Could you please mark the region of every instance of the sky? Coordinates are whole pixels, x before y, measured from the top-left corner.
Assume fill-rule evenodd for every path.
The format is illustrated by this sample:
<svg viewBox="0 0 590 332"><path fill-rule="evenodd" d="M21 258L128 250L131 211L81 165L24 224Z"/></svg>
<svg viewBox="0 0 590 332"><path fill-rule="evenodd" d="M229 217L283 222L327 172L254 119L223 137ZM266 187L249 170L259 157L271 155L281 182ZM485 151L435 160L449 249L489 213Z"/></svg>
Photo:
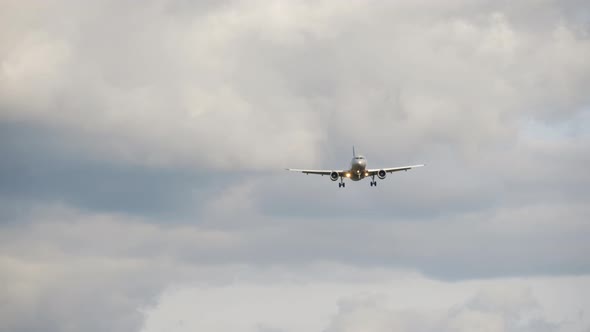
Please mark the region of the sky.
<svg viewBox="0 0 590 332"><path fill-rule="evenodd" d="M324 332L393 331L590 332L590 71L590 4L586 1L401 0L397 1L194 1L180 0L22 1L0 0L0 332L47 331L169 331ZM426 163L424 168L389 175L374 188L367 181L351 182L343 189L326 177L288 173L284 168L343 169L349 165L353 146L367 158L370 169Z"/></svg>

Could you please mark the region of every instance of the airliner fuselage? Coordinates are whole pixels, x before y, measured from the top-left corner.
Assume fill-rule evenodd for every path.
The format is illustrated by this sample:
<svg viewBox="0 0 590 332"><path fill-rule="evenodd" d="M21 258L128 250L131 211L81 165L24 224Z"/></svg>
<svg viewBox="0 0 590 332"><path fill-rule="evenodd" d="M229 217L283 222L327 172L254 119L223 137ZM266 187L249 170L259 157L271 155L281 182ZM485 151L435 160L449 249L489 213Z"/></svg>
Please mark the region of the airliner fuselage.
<svg viewBox="0 0 590 332"><path fill-rule="evenodd" d="M367 161L365 157L363 156L355 156L351 161L350 171L346 173L350 175L350 179L354 181L358 181L362 179L366 176L369 176L366 173Z"/></svg>

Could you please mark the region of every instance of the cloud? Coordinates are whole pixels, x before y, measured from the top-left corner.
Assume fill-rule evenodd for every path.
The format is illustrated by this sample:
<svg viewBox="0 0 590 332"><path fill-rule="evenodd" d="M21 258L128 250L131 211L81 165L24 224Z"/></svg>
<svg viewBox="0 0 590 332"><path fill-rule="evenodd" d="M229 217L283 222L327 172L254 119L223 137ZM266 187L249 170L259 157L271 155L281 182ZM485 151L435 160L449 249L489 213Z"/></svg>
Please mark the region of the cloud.
<svg viewBox="0 0 590 332"><path fill-rule="evenodd" d="M545 317L542 307L529 288L524 288L517 286L500 286L492 282L482 288L465 301L454 305L445 311L391 310L377 298L372 297L351 299L340 302L338 313L326 330L330 332L341 331L356 331L369 329L375 331L389 331L393 330L414 331L429 331L433 330L444 331L562 331L571 330L573 324L562 322L552 322ZM574 328L581 328L584 323L580 321L576 323Z"/></svg>
<svg viewBox="0 0 590 332"><path fill-rule="evenodd" d="M150 223L124 215L88 214L61 206L36 208L27 222L5 224L0 235L1 267L3 284L1 306L7 309L1 320L4 329L20 331L43 328L55 330L85 330L92 331L137 329L144 321L142 313L166 304L167 291L161 294L162 289L178 290L180 298L202 299L203 312L218 312L206 298L185 290L193 287L210 289L210 296L218 306L234 303L227 315L233 327L256 323L260 328L282 328L284 322L299 322L292 326L325 328L337 300L346 294L357 293L355 284L363 284L357 291L389 295L388 288L399 282L395 289L411 292L419 288L426 292L415 301L410 301L411 294L390 294L396 301L402 299L398 309L438 305L427 289L435 285L443 301L455 301L446 297L451 293L465 294L464 290L454 290L451 284L464 285L473 291L467 278L484 279L491 275L525 275L516 290L501 288L511 283L502 279L490 282L494 286L466 304L467 309L456 312L458 324L475 324L482 314L485 322L492 316L505 321L504 311L519 315L520 305L529 309L529 295L522 285L535 284L537 279L552 280L551 287L534 286L538 289L552 290L548 296L559 296L567 312L557 311L558 319L571 317L573 308L583 308L579 290L589 287L583 276L547 278L533 277L538 274L565 273L576 273L575 266L586 268L581 252L585 252L583 241L565 237L561 243L554 240L552 250L522 229L502 231L502 221L493 221L491 226L476 233L462 225L445 224L427 240L423 230L408 223L398 224L399 228L377 222L358 228L349 220L339 226L313 225L308 221L298 220L299 226L272 225L286 221L273 220L234 226L228 229L212 227L206 223L199 225ZM290 303L307 312L315 307L324 319L293 317L285 303ZM274 320L267 320L266 306L276 302ZM253 307L252 316L240 314L253 301L263 306ZM340 318L334 318L333 329L338 328L339 320L349 321L346 309ZM514 243L506 242L513 232L525 234ZM539 228L540 222L534 226L542 238L553 232ZM454 282L434 281L431 276L458 279ZM569 229L555 231L558 241ZM195 310L195 303L185 303L186 310ZM483 236L499 231L498 239ZM460 229L466 229L471 235L467 240ZM566 284L577 290L572 293L563 288ZM184 311L174 304L185 323ZM210 323L216 326L217 316L212 314ZM528 242L526 249L521 255L522 241ZM227 295L219 298L218 290ZM254 323L251 317L262 317ZM371 311L367 315L382 315Z"/></svg>
<svg viewBox="0 0 590 332"><path fill-rule="evenodd" d="M241 327L264 331L325 329L343 331L358 328L472 330L483 324L502 330L564 330L583 300L579 291L563 290L573 274L582 278L589 273L588 251L589 145L590 26L588 5L582 1L526 1L508 4L490 1L302 2L154 0L139 6L131 1L82 2L55 0L42 3L4 1L0 17L0 285L0 330L125 331L156 326L159 309L166 311L171 284L182 288L179 298L195 283L221 304L235 300L231 284L245 297L227 316ZM284 167L345 168L353 144L368 157L370 168L426 162L421 170L391 175L375 189L360 181L340 191L327 178L280 173ZM408 306L414 296L406 292L400 307L392 306L386 290L344 298L361 278L368 289L385 285L384 279L402 282L406 278L420 281L406 286L414 290L438 282L442 306L437 309ZM296 310L325 312L321 319L296 317L276 299L282 294L298 300ZM550 280L564 310L557 310L542 286L525 287L539 279ZM454 298L454 282L462 287L487 278L499 278L484 287L461 292ZM268 300L277 320L266 320L269 307L255 305L258 298ZM523 278L517 287L502 291L511 277ZM312 307L299 294L320 294ZM415 300L424 307L438 301L430 296ZM288 284L294 279L310 285L277 286L277 280ZM239 316L245 306L259 321ZM234 281L237 275L250 277L249 285Z"/></svg>
<svg viewBox="0 0 590 332"><path fill-rule="evenodd" d="M200 329L260 331L269 326L278 331L298 331L304 328L315 331L338 332L365 330L380 331L390 331L395 330L412 331L576 331L588 326L588 319L584 314L556 312L550 306L557 303L568 304L569 308L583 309L584 304L570 305L566 288L581 289L588 287L586 279L572 279L567 287L560 278L507 279L481 280L476 282L444 283L431 280L415 274L352 268L340 266L324 266L325 271L344 269L349 275L364 276L353 282L336 282L314 274L322 270L286 271L272 277L273 282L260 283L247 277L222 286L175 286L164 292L158 300L158 304L145 310L146 320L142 332L165 330L186 331ZM259 270L254 274L258 277L274 273L267 270ZM543 292L544 288L561 290L549 296Z"/></svg>
<svg viewBox="0 0 590 332"><path fill-rule="evenodd" d="M320 150L357 143L375 150L387 147L400 154L429 151L435 143L453 146L455 150L472 155L483 146L509 144L517 136L521 117L543 120L562 119L581 111L588 102L583 87L590 81L590 68L585 60L590 52L590 43L578 31L586 27L565 15L558 3L534 4L529 8L543 13L536 22L519 7L495 6L483 1L469 7L462 3L435 6L427 12L414 4L348 3L325 1L317 5L283 2L271 5L260 2L239 2L178 12L182 2L155 1L143 7L107 2L89 8L67 3L71 23L58 23L39 13L54 13L51 8L20 12L25 18L38 22L35 26L17 25L14 29L21 38L8 40L3 45L2 97L4 118L45 123L76 134L79 145L107 157L149 165L185 164L202 167L270 169L289 163L321 162Z"/></svg>
<svg viewBox="0 0 590 332"><path fill-rule="evenodd" d="M15 331L47 330L56 331L122 331L136 330L141 323L142 317L138 310L152 302L163 287L173 280L181 282L197 277L209 282L223 271L215 273L214 262L190 263L180 259L184 250L204 251L233 247L231 234L183 227L169 229L124 216L108 215L88 215L60 206L37 208L27 222L4 224L0 236L0 267L2 283L0 290L1 301L0 330Z"/></svg>

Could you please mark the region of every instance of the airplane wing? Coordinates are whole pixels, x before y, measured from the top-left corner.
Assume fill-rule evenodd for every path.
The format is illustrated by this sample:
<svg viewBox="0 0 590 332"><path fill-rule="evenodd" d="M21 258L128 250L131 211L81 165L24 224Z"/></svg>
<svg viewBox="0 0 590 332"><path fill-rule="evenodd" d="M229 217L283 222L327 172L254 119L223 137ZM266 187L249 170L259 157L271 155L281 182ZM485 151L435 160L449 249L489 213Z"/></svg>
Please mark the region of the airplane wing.
<svg viewBox="0 0 590 332"><path fill-rule="evenodd" d="M329 175L333 172L337 172L339 176L344 176L345 171L341 170L318 170L298 169L291 169L289 168L285 170L307 174L312 174L325 175Z"/></svg>
<svg viewBox="0 0 590 332"><path fill-rule="evenodd" d="M401 171L407 171L407 170L419 167L423 167L425 165L422 164L418 165L406 166L390 168L372 169L367 170L368 176L370 176L377 175L379 171L383 170L387 173L389 173Z"/></svg>

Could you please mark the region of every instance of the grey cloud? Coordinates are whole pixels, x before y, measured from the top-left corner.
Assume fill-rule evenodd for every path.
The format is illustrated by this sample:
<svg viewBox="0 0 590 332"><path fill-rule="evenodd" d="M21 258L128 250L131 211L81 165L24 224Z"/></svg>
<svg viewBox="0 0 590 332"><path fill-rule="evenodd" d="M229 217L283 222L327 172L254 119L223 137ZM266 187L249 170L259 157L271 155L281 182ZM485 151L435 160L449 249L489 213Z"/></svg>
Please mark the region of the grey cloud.
<svg viewBox="0 0 590 332"><path fill-rule="evenodd" d="M526 280L489 280L476 283L439 283L403 274L398 275L385 273L387 281L342 283L335 282L327 284L320 281L310 281L310 275L316 271L308 271L302 281L285 281L293 274L273 277L274 282L266 283L261 281L253 283L241 279L227 286L201 287L186 285L166 290L158 300L158 304L146 311L147 319L142 331L159 331L163 326L178 330L188 329L192 330L213 329L220 331L231 331L236 330L256 331L262 326L272 326L285 331L297 331L302 329L318 331L356 331L361 330L384 331L400 330L407 331L469 331L483 329L493 331L578 331L588 326L588 321L584 314L556 309L570 300L560 292L586 288L586 283L566 278L560 282L556 279ZM568 304L569 308L585 308L583 302ZM206 316L193 315L204 310L211 313ZM179 319L183 321L183 327L174 326ZM353 274L359 273L355 269L347 271ZM230 315L232 320L225 320ZM261 271L258 275L267 274Z"/></svg>
<svg viewBox="0 0 590 332"><path fill-rule="evenodd" d="M564 273L588 272L587 260L582 255L589 250L583 235L587 232L583 217L570 216L567 224L555 225L549 208L541 209L536 215L541 216L523 224L513 210L506 217L486 220L486 224L473 224L471 217L459 222L440 220L434 227L424 223L407 222L391 224L366 220L360 226L355 219L324 220L320 223L308 219L284 221L273 219L258 225L253 224L226 230L219 230L193 225L162 225L144 222L140 219L114 215L90 215L58 206L36 210L31 222L3 226L0 249L3 254L0 266L3 272L2 306L10 308L3 319L3 326L9 330L25 330L48 326L58 330L74 330L135 329L141 324L141 313L135 310L150 305L160 290L172 283L194 283L205 286L231 284L238 278L250 282L275 281L286 276L282 269L299 271L294 280L318 280L324 282L365 280L367 276L340 266L353 266L362 270L420 270L437 277L460 279L471 277ZM470 301L470 306L479 311L494 307L487 301ZM86 310L89 306L113 318L107 321ZM321 268L313 267L323 262L342 262ZM276 270L264 279L257 271L272 271ZM380 279L388 280L392 277L384 272ZM73 314L80 319L69 319ZM556 215L566 215L558 210Z"/></svg>
<svg viewBox="0 0 590 332"><path fill-rule="evenodd" d="M153 218L154 220L179 222L196 211L208 195L214 194L237 178L236 173L224 172L213 176L206 170L180 168L138 167L114 161L102 160L85 151L77 150L70 142L73 138L54 129L43 126L9 122L0 123L0 153L3 157L0 163L0 201L6 205L2 212L14 211L1 220L7 222L18 220L17 210L21 210L21 215L26 216L28 206L50 203L61 203L92 211L108 211L125 213ZM22 208L14 209L18 204Z"/></svg>
<svg viewBox="0 0 590 332"><path fill-rule="evenodd" d="M557 224L571 207L574 222L586 213L579 207L587 198L587 133L580 131L565 140L536 141L528 139L522 120L540 121L582 119L587 96L582 91L589 72L582 56L588 52L588 41L572 32L577 22L564 21L557 4L548 4L542 20L552 22L537 36L538 21L515 10L483 4L478 15L457 5L423 14L411 4L349 7L328 2L321 6L295 5L291 10L240 3L240 16L223 6L194 14L193 19L169 20L157 3L127 16L118 14L106 28L100 19L112 9L107 3L94 13L78 7L71 8L78 29L38 18L44 34L24 29L25 41L6 43L2 88L5 124L3 151L8 157L2 164L5 202L21 200L60 202L82 209L135 214L164 223L187 221L230 232L251 228L241 253L195 254L199 258L271 262L281 259L303 261L318 256L328 259L381 263L395 257L386 246L358 253L342 249L350 239L371 243L374 235L359 238L362 229L386 222L397 224L411 220L421 223L419 234L437 232L437 221L447 225L473 217L475 229L485 229L485 223L496 218L498 209L519 209L547 204L564 214L554 216ZM390 176L376 192L366 188L336 192L329 182L288 174L243 173L250 168L279 169L283 166L344 167L351 142L360 145L375 165L427 162L427 168ZM564 270L553 263L513 270L513 264L488 271L459 264L431 269L435 275L459 276L510 273L555 273L554 269L578 273L588 269L573 252L571 265ZM337 233L342 240L325 247L320 236L306 253L298 247L312 223L344 219L317 228L324 238ZM300 234L285 250L257 260L258 250L279 244L288 233ZM291 223L293 215L312 219L299 228ZM392 20L402 13L423 21ZM35 51L48 57L28 57ZM501 239L492 239L489 246L495 247ZM36 82L40 75L51 80ZM426 19L441 14L439 21ZM275 133L285 134L283 142Z"/></svg>
<svg viewBox="0 0 590 332"><path fill-rule="evenodd" d="M391 178L409 191L386 192L398 196L391 201L385 195L366 203L343 206L323 184L312 187L320 195L312 196L302 180L269 179L279 189L301 182L292 193L262 186L267 192L251 198L253 207L271 215L297 214L330 216L425 217L494 208L515 202L538 203L554 200L555 188L560 201L584 197L587 136L574 137L569 145L559 146L547 157L522 144L522 117L545 121L568 118L582 112L587 102L583 88L589 77L586 59L588 40L574 33L577 22L568 20L558 3L545 4L540 17L524 16L523 8L538 9L539 5L511 7L483 2L463 8L464 3L437 6L426 14L413 4L354 6L326 2L318 7L301 4L286 8L238 3L239 16L227 5L193 13L192 19L171 20L167 9L179 4L156 2L137 11L127 2L116 15L111 3L96 5L92 11L75 5L68 9L72 24L56 23L26 9L23 15L37 23L33 26L15 24L12 28L27 38L7 38L3 48L2 104L5 118L29 122L40 122L69 134L67 144L78 153L57 159L56 172L13 177L14 163L4 177L8 192L46 199L65 200L67 204L100 210L156 213L167 210L181 210L190 218L199 218L199 205L209 198L190 199L191 189L186 183L215 175L212 171L197 179L172 175L181 167L239 169L260 168L267 169L306 164L340 165L339 157L353 142L365 147L367 155L395 157L375 159L375 165L404 161L426 161L432 169ZM88 155L131 165L127 168L95 163L75 165L72 159ZM42 150L10 141L15 161L23 163L22 149L37 155ZM48 156L40 155L39 164L61 147L49 146ZM306 209L300 209L285 200L305 201ZM167 167L164 172L148 170L154 164ZM220 183L221 191L231 192L230 184ZM565 168L570 169L569 176L556 176ZM44 133L41 140L54 138L54 133ZM538 35L538 21L547 23ZM53 14L55 9L42 6L41 10ZM566 154L568 164L558 162Z"/></svg>
<svg viewBox="0 0 590 332"><path fill-rule="evenodd" d="M172 280L181 281L191 280L191 277L200 276L205 280L213 280L219 273L206 276L208 268L184 264L161 252L169 250L157 243L160 228L148 223L140 223L131 218L100 216L86 216L57 206L36 211L37 219L32 223L3 225L0 264L2 286L0 290L0 318L2 331L35 331L39 330L62 331L124 331L137 330L143 321L140 309L150 305L160 291ZM210 236L205 231L201 240L210 244L215 242L215 234ZM183 231L179 229L173 237L182 241ZM192 236L191 240L200 240Z"/></svg>
<svg viewBox="0 0 590 332"><path fill-rule="evenodd" d="M234 214L216 218L201 216L192 224L155 223L147 226L142 219L125 219L79 215L67 216L63 222L59 217L46 218L47 211L41 208L26 226L12 225L12 231L5 225L4 251L11 255L39 255L42 248L56 248L60 253L73 251L90 256L102 255L138 258L160 257L190 265L209 264L251 264L257 266L292 264L299 266L317 262L332 261L361 266L415 269L433 277L454 280L507 276L587 274L590 268L584 254L589 249L584 235L588 230L584 220L588 210L582 206L529 206L517 209L508 208L492 214L486 212L439 218L429 221L406 219L389 220L352 217L327 219L297 218L273 218L251 215L248 204ZM27 248L22 248L22 243L36 244ZM247 219L238 219L245 214Z"/></svg>
<svg viewBox="0 0 590 332"><path fill-rule="evenodd" d="M140 324L135 310L175 278L174 271L191 275L203 265L304 266L323 260L359 266L414 269L437 278L457 280L491 277L589 273L587 234L588 173L590 56L589 7L584 1L504 2L498 1L305 3L151 1L139 7L134 2L96 2L55 1L38 4L7 2L0 16L0 228L4 285L14 285L25 277L28 290L4 296L3 308L23 308L22 312L2 316L1 328L11 330L66 330L131 330ZM425 162L426 168L390 176L375 189L362 182L339 191L327 178L281 173L284 167L345 168L353 143L369 158L370 166ZM107 323L83 310L91 298L114 320ZM58 213L45 207L58 205L72 213ZM29 307L43 308L36 316L26 312ZM81 320L70 319L69 311L77 312ZM217 280L214 271L204 279ZM63 276L71 288L59 281Z"/></svg>
<svg viewBox="0 0 590 332"><path fill-rule="evenodd" d="M358 298L340 302L339 311L325 332L352 331L368 329L375 331L389 331L393 330L416 331L471 331L477 329L484 329L490 331L566 331L568 323L556 324L544 317L539 305L533 294L528 289L484 289L465 302L442 314L435 312L418 312L410 310L405 311L387 309L374 298Z"/></svg>
<svg viewBox="0 0 590 332"><path fill-rule="evenodd" d="M161 12L161 2L138 10L122 6L126 15L113 15L106 26L101 18L111 8L107 5L92 14L77 7L78 26L64 26L42 21L48 33L37 37L50 63L38 64L27 57L27 43L6 53L5 67L9 69L4 77L7 105L19 105L29 110L11 116L55 123L86 138L83 143L99 153L145 163L202 165L230 167L235 164L257 168L281 167L284 162L318 161L318 150L351 142L403 151L402 146L429 146L433 141L454 145L457 150L514 138L518 116L562 117L588 103L581 87L587 85L589 68L584 60L589 49L587 40L572 35L573 29L558 11L559 4L549 3L544 34L537 34L535 20L508 7L491 8L488 2L479 3L479 14L459 10L463 4L437 5L438 10L455 12L446 16L437 11L423 11L411 4L349 6L328 2L318 6L300 4L284 7L238 3L239 15L233 15L232 7L220 6L206 13L196 12L191 20L171 20ZM36 65L49 67L49 76L60 80L39 87L48 99L36 98L47 103L39 107L29 102L30 92L9 89L36 78ZM206 160L195 157L206 153Z"/></svg>
<svg viewBox="0 0 590 332"><path fill-rule="evenodd" d="M56 259L46 258L39 260L2 259L1 268L3 277L1 326L1 331L78 331L82 329L90 331L121 330L134 330L141 324L141 317L136 311L139 307L147 305L164 283L154 275L146 279L146 274L153 271L148 263L121 260L117 261L88 257L76 259Z"/></svg>

